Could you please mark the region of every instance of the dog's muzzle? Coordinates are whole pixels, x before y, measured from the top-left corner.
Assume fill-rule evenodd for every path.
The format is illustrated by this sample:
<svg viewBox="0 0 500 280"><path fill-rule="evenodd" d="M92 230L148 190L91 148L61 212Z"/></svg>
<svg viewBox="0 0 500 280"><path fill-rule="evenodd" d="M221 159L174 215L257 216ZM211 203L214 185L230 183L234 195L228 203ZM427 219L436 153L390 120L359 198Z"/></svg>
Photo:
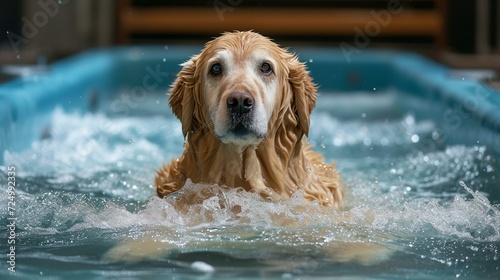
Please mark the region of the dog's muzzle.
<svg viewBox="0 0 500 280"><path fill-rule="evenodd" d="M229 131L230 131L236 136L243 136L251 132L252 132L252 125L254 110L255 100L251 94L245 92L235 91L230 94L227 99L227 108L228 112L231 117L231 123Z"/></svg>

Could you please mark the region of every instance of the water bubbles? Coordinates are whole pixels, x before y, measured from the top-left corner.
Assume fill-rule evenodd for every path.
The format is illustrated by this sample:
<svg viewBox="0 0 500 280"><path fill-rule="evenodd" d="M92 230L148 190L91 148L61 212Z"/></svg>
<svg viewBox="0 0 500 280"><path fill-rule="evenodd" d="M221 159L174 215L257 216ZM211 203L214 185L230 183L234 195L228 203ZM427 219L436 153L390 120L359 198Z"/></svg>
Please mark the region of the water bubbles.
<svg viewBox="0 0 500 280"><path fill-rule="evenodd" d="M170 49L169 48L168 45L165 45L164 48L166 50Z"/></svg>
<svg viewBox="0 0 500 280"><path fill-rule="evenodd" d="M420 139L420 138L417 134L413 134L411 137L411 142L416 143L418 143Z"/></svg>
<svg viewBox="0 0 500 280"><path fill-rule="evenodd" d="M374 86L373 91L376 91L376 88Z"/></svg>
<svg viewBox="0 0 500 280"><path fill-rule="evenodd" d="M165 62L168 60L165 58L164 57L162 61Z"/></svg>
<svg viewBox="0 0 500 280"><path fill-rule="evenodd" d="M471 250L476 252L479 251L479 248L476 246L471 245L466 247L469 248Z"/></svg>
<svg viewBox="0 0 500 280"><path fill-rule="evenodd" d="M489 173L493 172L494 170L494 169L491 165L487 165L485 169L486 172Z"/></svg>
<svg viewBox="0 0 500 280"><path fill-rule="evenodd" d="M313 59L309 59L309 63L313 63Z"/></svg>
<svg viewBox="0 0 500 280"><path fill-rule="evenodd" d="M366 113L362 113L361 116L362 118L366 118Z"/></svg>
<svg viewBox="0 0 500 280"><path fill-rule="evenodd" d="M439 132L435 131L433 131L432 134L432 139L435 141L439 140L441 136Z"/></svg>
<svg viewBox="0 0 500 280"><path fill-rule="evenodd" d="M119 161L116 163L117 167L122 167L123 166L123 162L121 161Z"/></svg>

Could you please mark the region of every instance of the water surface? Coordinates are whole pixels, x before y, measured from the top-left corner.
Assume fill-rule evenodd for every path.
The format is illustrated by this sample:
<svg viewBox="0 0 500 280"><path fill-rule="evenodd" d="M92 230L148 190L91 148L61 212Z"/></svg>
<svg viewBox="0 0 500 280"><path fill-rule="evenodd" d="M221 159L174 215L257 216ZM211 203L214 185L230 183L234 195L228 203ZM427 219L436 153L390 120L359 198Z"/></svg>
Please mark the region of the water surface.
<svg viewBox="0 0 500 280"><path fill-rule="evenodd" d="M366 278L457 278L498 279L500 275L500 211L495 193L500 186L495 154L487 146L448 144L439 123L431 119L419 119L410 112L400 109L396 95L389 93L374 96L364 93L347 96L322 95L311 118L309 142L330 161L335 161L348 188L345 210L339 211L304 202L299 192L290 201L274 197L265 199L256 194L220 186L188 183L181 191L164 199L154 197L154 172L162 163L181 155L183 141L180 122L168 113L157 115L140 114L115 116L105 113L53 112L49 136L33 143L30 149L22 152L5 152L6 166L0 167L3 182L9 166L16 166L17 250L16 275L28 279L43 277L86 279L159 277L163 276L222 277L265 277L348 276ZM166 254L136 263L128 263L102 258L107 252L126 240L136 240L141 247L155 242ZM182 199L197 196L199 204L183 206ZM1 275L11 277L3 261ZM7 212L1 211L2 223L7 226ZM166 107L164 97L152 103ZM0 205L7 205L7 196L0 196ZM2 248L6 248L7 235L4 230ZM1 184L1 191L6 193L6 185Z"/></svg>

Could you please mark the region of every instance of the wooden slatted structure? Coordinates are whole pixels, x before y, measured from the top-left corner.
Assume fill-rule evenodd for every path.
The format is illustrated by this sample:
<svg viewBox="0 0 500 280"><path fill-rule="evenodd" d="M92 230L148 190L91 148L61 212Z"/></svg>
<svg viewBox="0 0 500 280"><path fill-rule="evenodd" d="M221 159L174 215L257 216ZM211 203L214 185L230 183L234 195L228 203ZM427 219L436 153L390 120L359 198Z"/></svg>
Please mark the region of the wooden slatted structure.
<svg viewBox="0 0 500 280"><path fill-rule="evenodd" d="M138 5L137 1L127 0L117 0L118 21L117 26L117 42L122 43L129 42L132 34L180 34L184 35L211 34L218 34L225 31L240 30L254 30L270 36L318 35L323 36L354 36L361 30L371 36L423 36L432 37L436 45L441 46L445 44L445 32L446 0L419 0L407 1L401 0L343 1L327 0L305 1L269 1L275 4L259 6L258 3L263 1L241 0L221 0L205 1L198 3L188 1L159 5L146 1L147 5ZM416 8L406 5L412 3L419 3ZM364 3L372 4L363 6Z"/></svg>

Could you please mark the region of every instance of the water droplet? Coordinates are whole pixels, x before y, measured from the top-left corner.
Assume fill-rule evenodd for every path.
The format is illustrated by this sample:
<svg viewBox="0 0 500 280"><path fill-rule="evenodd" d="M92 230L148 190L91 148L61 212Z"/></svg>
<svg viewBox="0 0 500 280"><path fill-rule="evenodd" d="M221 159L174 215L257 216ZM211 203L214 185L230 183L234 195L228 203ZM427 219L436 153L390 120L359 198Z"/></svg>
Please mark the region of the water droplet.
<svg viewBox="0 0 500 280"><path fill-rule="evenodd" d="M215 271L215 268L212 266L204 262L198 261L196 261L192 263L191 266L192 269L195 270L206 273L211 273Z"/></svg>
<svg viewBox="0 0 500 280"><path fill-rule="evenodd" d="M404 122L407 124L405 125L411 126L415 124L415 118L411 115L409 115L405 117Z"/></svg>
<svg viewBox="0 0 500 280"><path fill-rule="evenodd" d="M168 50L169 48L166 44L164 47L165 50Z"/></svg>
<svg viewBox="0 0 500 280"><path fill-rule="evenodd" d="M419 136L417 134L413 134L411 137L411 141L414 143L418 143L419 141Z"/></svg>
<svg viewBox="0 0 500 280"><path fill-rule="evenodd" d="M342 146L343 144L343 142L341 138L335 138L333 142L334 145L337 146Z"/></svg>
<svg viewBox="0 0 500 280"><path fill-rule="evenodd" d="M373 90L376 91L376 88L374 86Z"/></svg>
<svg viewBox="0 0 500 280"><path fill-rule="evenodd" d="M166 62L167 61L166 58L163 58L163 62Z"/></svg>
<svg viewBox="0 0 500 280"><path fill-rule="evenodd" d="M309 63L313 63L313 59L309 59Z"/></svg>
<svg viewBox="0 0 500 280"><path fill-rule="evenodd" d="M372 144L372 140L369 138L364 138L363 142L365 146L370 146Z"/></svg>
<svg viewBox="0 0 500 280"><path fill-rule="evenodd" d="M119 161L118 160L117 165L118 167L122 167L123 166L123 162Z"/></svg>

